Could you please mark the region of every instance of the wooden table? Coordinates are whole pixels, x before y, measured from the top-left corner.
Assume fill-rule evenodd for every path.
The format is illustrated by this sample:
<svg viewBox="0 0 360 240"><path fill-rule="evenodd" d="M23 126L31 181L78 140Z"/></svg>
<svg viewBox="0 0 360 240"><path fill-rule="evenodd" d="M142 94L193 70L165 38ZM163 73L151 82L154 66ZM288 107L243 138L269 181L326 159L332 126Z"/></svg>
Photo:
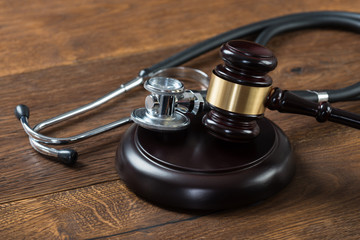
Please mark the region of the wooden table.
<svg viewBox="0 0 360 240"><path fill-rule="evenodd" d="M225 31L261 20L292 13L319 10L339 10L360 12L360 0L283 1L279 0L209 1L201 0L167 1L99 1L37 0L24 2L2 0L0 4L0 124L0 239L142 239L147 238L204 239L360 239L360 135L358 130L332 123L319 124L312 118L267 111L266 116L278 124L290 138L296 155L297 171L293 181L279 194L257 205L233 210L199 213L170 211L148 203L129 191L117 175L114 165L115 150L127 126L74 145L80 153L77 166L68 167L43 157L34 151L13 112L14 107L22 102L31 108L31 125L89 102L116 88L136 75L138 71L198 42ZM340 88L359 81L360 35L336 30L317 29L287 33L273 39L267 46L278 56L278 68L271 74L275 85L285 89L327 89ZM139 88L123 97L119 97L97 111L58 125L44 132L52 136L70 136L129 115L132 109L142 106L146 91ZM220 61L217 50L186 64L209 73ZM334 104L340 108L359 113L359 103L346 102Z"/></svg>

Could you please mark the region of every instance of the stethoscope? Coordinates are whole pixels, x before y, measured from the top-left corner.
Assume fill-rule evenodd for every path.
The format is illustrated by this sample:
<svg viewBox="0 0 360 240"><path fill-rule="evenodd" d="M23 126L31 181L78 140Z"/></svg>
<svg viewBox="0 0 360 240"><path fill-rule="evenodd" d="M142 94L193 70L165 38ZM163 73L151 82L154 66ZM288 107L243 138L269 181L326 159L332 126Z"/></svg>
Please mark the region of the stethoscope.
<svg viewBox="0 0 360 240"><path fill-rule="evenodd" d="M265 46L271 38L283 32L315 27L324 27L344 29L360 33L360 14L345 12L331 12L325 11L294 14L258 22L226 32L199 43L172 56L146 69L140 71L135 78L122 85L117 89L90 103L39 123L33 129L29 124L30 111L26 105L18 105L15 109L15 115L20 121L29 138L31 146L38 152L47 156L56 158L63 163L71 165L76 162L78 154L75 150L67 148L59 150L45 145L65 145L81 141L129 123L134 122L147 129L158 131L177 131L189 127L190 121L186 114L197 114L206 108L205 91L196 91L186 90L183 84L179 79L190 79L198 82L207 88L209 79L208 75L201 71L196 69L181 67L176 67L215 48L228 41L258 34L255 42ZM74 136L61 138L50 137L39 133L44 129L74 117L92 110L129 91L141 85L150 92L145 101L145 107L133 111L130 117L127 117ZM325 102L351 101L360 99L360 81L350 86L336 90L321 90L291 91L297 95L310 101Z"/></svg>

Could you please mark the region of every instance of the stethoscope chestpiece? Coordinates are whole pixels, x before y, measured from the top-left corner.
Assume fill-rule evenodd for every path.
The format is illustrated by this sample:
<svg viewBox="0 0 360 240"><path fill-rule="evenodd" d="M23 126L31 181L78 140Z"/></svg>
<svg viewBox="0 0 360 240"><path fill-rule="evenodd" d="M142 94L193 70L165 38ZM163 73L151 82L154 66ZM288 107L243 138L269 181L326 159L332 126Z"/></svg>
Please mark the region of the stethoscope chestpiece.
<svg viewBox="0 0 360 240"><path fill-rule="evenodd" d="M153 77L144 82L144 88L152 93L145 98L145 108L135 109L131 115L131 119L137 124L147 129L161 131L171 131L182 130L188 127L190 123L189 118L182 113L176 110L176 101L184 94L184 86L182 82L174 78L162 77Z"/></svg>

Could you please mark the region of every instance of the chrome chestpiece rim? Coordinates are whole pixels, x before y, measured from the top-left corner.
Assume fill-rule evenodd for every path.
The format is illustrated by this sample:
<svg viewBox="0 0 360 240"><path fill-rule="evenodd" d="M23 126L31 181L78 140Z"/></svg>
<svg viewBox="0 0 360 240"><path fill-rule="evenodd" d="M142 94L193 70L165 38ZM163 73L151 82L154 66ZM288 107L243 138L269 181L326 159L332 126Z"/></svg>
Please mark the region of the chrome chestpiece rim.
<svg viewBox="0 0 360 240"><path fill-rule="evenodd" d="M180 94L184 92L184 86L181 81L178 80L174 78L164 77L154 77L147 80L144 84L144 88L150 92L161 95L168 96L172 96L178 94Z"/></svg>
<svg viewBox="0 0 360 240"><path fill-rule="evenodd" d="M152 93L145 98L145 108L135 109L131 115L131 119L137 124L147 129L163 131L172 131L185 129L190 123L189 118L175 109L176 101L181 97L184 92L184 86L181 81L173 78L163 77L154 77L147 80L144 84L144 88Z"/></svg>

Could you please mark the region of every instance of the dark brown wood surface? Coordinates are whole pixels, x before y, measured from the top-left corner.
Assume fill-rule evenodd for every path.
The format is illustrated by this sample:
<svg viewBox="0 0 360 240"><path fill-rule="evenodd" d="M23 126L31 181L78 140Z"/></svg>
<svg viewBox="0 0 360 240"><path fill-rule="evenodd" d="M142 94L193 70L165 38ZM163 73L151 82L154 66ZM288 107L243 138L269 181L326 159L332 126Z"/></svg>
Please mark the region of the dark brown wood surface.
<svg viewBox="0 0 360 240"><path fill-rule="evenodd" d="M319 10L339 10L360 12L360 2L356 0L284 1L280 0L266 1L193 1L101 1L85 0L77 1L59 0L9 1L1 0L0 5L0 214L0 239L145 239L200 239L360 239L360 134L358 130L328 122L319 125L313 118L267 111L266 115L280 126L290 138L297 158L297 170L293 181L279 194L259 204L235 210L203 213L175 212L157 207L140 199L127 189L116 173L114 166L115 150L127 126L77 144L76 149L81 153L76 167L68 167L47 159L34 151L13 112L14 107L19 103L27 104L31 110L30 122L32 126L41 121L89 102L116 88L136 75L138 71L193 44L222 32L253 22L290 13ZM325 89L340 88L359 81L360 35L336 30L321 29L287 33L272 40L268 45L278 58L278 68L271 74L275 85L285 89ZM132 109L143 105L145 90L138 89L91 113L51 128L45 132L52 136L70 136L129 115ZM208 72L220 62L217 51L213 51L185 65ZM333 106L360 114L359 103L343 102Z"/></svg>

